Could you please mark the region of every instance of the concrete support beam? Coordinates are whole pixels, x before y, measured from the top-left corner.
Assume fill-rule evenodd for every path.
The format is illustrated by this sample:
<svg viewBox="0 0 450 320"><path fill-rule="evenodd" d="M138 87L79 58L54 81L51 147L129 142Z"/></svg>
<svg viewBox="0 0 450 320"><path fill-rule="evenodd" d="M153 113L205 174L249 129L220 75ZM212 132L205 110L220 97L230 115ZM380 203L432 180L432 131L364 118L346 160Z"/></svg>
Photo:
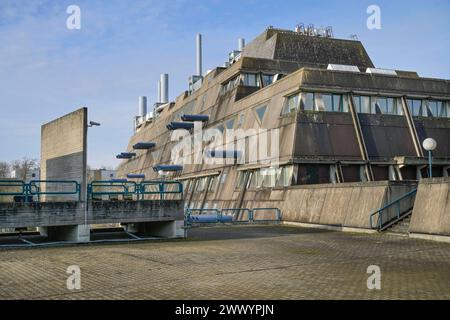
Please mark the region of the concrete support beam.
<svg viewBox="0 0 450 320"><path fill-rule="evenodd" d="M184 224L184 220L177 220L175 221L170 221L150 222L130 223L126 225L126 229L128 232L135 233L145 236L157 237L166 238L174 238L185 237Z"/></svg>
<svg viewBox="0 0 450 320"><path fill-rule="evenodd" d="M68 225L64 226L38 227L40 234L47 237L52 241L64 241L81 243L90 241L90 229L89 225Z"/></svg>

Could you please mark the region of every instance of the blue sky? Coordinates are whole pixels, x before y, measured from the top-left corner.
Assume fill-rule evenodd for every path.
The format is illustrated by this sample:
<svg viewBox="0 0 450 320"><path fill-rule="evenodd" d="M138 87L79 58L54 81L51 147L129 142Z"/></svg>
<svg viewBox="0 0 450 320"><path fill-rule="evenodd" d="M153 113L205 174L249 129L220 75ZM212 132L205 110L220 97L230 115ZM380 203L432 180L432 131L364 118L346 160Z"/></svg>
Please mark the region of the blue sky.
<svg viewBox="0 0 450 320"><path fill-rule="evenodd" d="M346 38L355 33L365 46L375 65L379 67L418 71L420 76L450 79L450 0L412 1L314 1L218 0L202 1L172 0L168 1L140 0L111 0L107 1L83 0L0 0L0 162L25 157L40 158L40 128L42 124L82 106L88 106L90 120L101 122L102 126L89 131L89 164L94 167L118 165L114 155L124 150L132 133L132 118L138 111L138 96L146 94L150 103L155 102L157 81L160 73L170 73L170 97L174 98L187 88L187 77L195 72L195 33L203 33L204 49L204 70L223 64L229 51L237 47L237 39L242 36L248 41L264 31L267 26L292 29L300 22L313 23L317 26L333 26L336 37ZM81 9L81 30L66 29L66 7L76 3ZM382 30L367 30L367 7L372 4L381 6Z"/></svg>

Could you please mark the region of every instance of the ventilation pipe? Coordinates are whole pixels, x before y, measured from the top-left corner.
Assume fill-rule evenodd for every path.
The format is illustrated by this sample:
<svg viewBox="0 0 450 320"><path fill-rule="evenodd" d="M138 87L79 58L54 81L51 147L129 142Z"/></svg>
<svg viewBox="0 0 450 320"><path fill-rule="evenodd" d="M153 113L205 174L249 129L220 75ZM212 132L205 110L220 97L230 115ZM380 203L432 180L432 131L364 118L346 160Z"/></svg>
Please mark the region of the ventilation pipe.
<svg viewBox="0 0 450 320"><path fill-rule="evenodd" d="M202 76L202 36L201 34L197 34L196 39L196 73L198 76Z"/></svg>
<svg viewBox="0 0 450 320"><path fill-rule="evenodd" d="M169 75L167 74L161 74L160 79L160 102L166 104L164 103L168 103L169 97Z"/></svg>
<svg viewBox="0 0 450 320"><path fill-rule="evenodd" d="M245 39L243 38L239 38L238 41L238 50L242 52L245 46Z"/></svg>
<svg viewBox="0 0 450 320"><path fill-rule="evenodd" d="M145 118L147 114L147 97L145 96L140 96L139 99L139 116L144 119L146 119Z"/></svg>
<svg viewBox="0 0 450 320"><path fill-rule="evenodd" d="M157 104L161 103L161 80L158 80L157 89L157 99L156 103L159 103Z"/></svg>

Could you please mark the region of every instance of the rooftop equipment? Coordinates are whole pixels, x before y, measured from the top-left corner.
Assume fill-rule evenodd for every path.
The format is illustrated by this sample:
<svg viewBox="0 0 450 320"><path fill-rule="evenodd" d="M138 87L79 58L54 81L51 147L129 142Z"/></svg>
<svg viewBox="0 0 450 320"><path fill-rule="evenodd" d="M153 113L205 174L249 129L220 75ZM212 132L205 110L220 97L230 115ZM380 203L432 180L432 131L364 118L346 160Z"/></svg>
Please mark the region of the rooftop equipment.
<svg viewBox="0 0 450 320"><path fill-rule="evenodd" d="M367 68L366 73L373 74L386 75L393 76L397 76L397 74L395 70L384 69L374 68Z"/></svg>
<svg viewBox="0 0 450 320"><path fill-rule="evenodd" d="M170 130L184 129L189 130L194 128L194 123L190 122L172 122L167 125L167 129Z"/></svg>
<svg viewBox="0 0 450 320"><path fill-rule="evenodd" d="M160 102L163 103L163 104L168 103L169 97L169 75L167 74L161 74L160 77Z"/></svg>
<svg viewBox="0 0 450 320"><path fill-rule="evenodd" d="M202 36L201 34L197 34L196 39L196 74L201 77L202 75Z"/></svg>
<svg viewBox="0 0 450 320"><path fill-rule="evenodd" d="M243 38L239 38L238 41L238 49L241 53L244 49L245 45L245 39Z"/></svg>
<svg viewBox="0 0 450 320"><path fill-rule="evenodd" d="M139 99L139 116L141 117L142 121L145 121L145 118L147 114L147 97L145 96L140 96Z"/></svg>
<svg viewBox="0 0 450 320"><path fill-rule="evenodd" d="M183 166L179 165L156 165L158 166L154 166L153 169L156 172L162 171L165 172L170 172L168 171L175 172L181 171L183 170Z"/></svg>
<svg viewBox="0 0 450 320"><path fill-rule="evenodd" d="M133 144L133 149L145 150L154 148L156 145L156 143L152 142L141 142L134 145Z"/></svg>
<svg viewBox="0 0 450 320"><path fill-rule="evenodd" d="M197 122L195 121L207 122L209 119L209 115L198 114L196 115L182 115L181 118L182 121Z"/></svg>
<svg viewBox="0 0 450 320"><path fill-rule="evenodd" d="M354 72L359 73L360 71L358 67L357 66L347 65L333 64L329 64L327 68L328 70L339 71L350 72Z"/></svg>

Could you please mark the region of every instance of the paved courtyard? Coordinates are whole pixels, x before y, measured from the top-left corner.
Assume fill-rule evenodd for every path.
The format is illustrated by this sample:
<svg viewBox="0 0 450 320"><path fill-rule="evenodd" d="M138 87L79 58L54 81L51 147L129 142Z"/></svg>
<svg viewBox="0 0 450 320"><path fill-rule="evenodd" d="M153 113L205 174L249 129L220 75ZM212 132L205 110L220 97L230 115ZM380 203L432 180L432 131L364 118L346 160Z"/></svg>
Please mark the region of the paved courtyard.
<svg viewBox="0 0 450 320"><path fill-rule="evenodd" d="M158 241L101 245L91 245L30 249L0 250L0 298L5 299L236 299L450 299L450 244L411 239L390 235L373 235L344 233L284 226L238 226L194 229L187 240ZM78 265L81 270L81 290L67 290L67 268L71 265ZM369 276L366 272L369 265L378 265L381 270L381 290L368 290L366 282Z"/></svg>

